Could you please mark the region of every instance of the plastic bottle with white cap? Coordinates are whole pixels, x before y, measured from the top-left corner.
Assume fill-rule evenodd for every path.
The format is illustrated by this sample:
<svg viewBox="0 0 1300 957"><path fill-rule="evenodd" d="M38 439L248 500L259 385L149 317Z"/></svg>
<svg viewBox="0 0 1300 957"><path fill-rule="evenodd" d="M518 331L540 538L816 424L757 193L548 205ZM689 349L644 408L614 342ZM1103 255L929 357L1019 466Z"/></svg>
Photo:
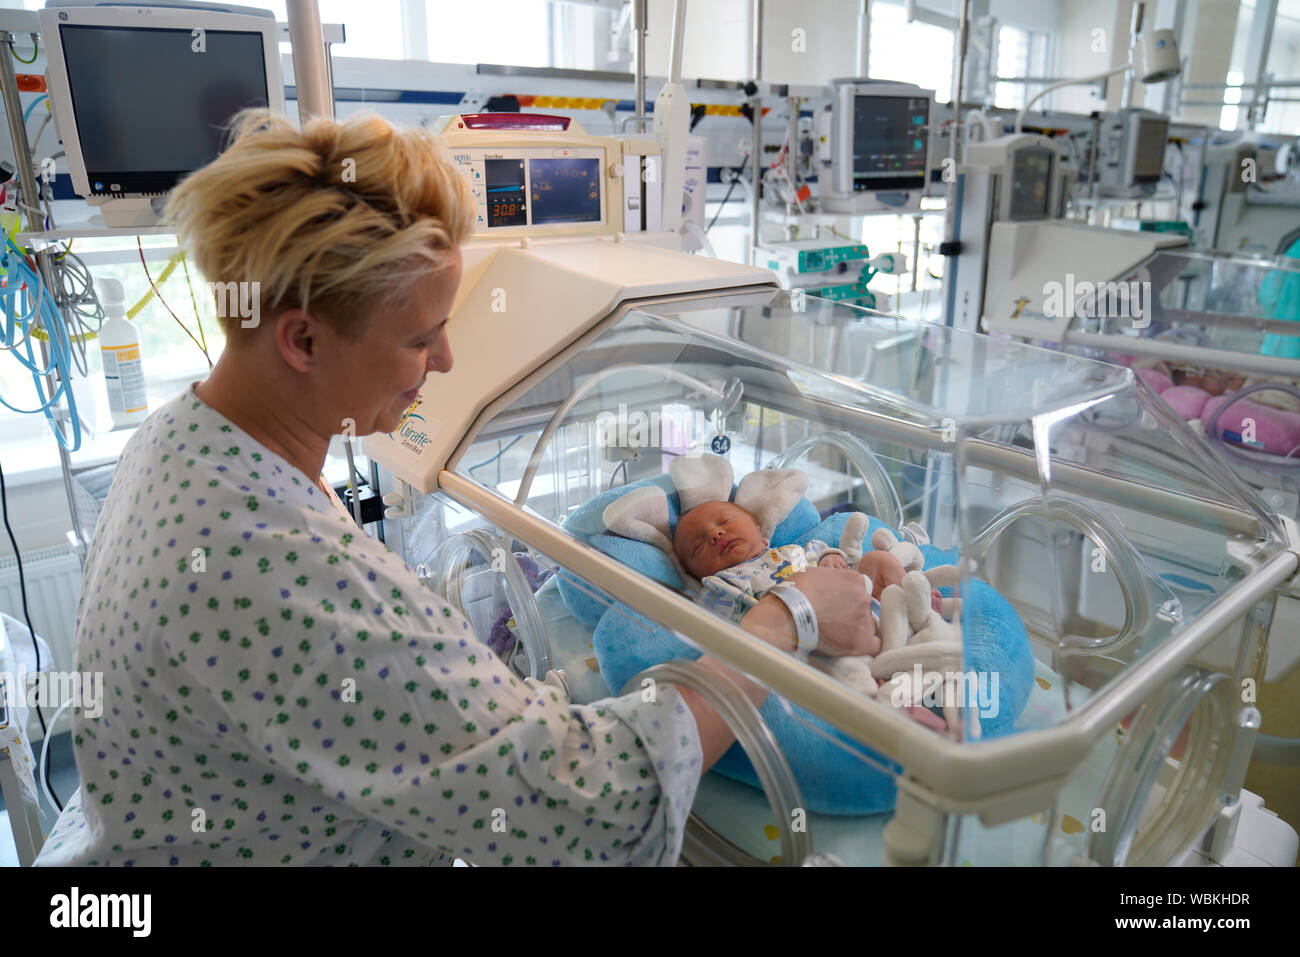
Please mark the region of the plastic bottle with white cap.
<svg viewBox="0 0 1300 957"><path fill-rule="evenodd" d="M116 279L105 277L99 279L100 299L106 318L98 334L110 412L115 427L128 427L142 422L149 416L138 332L132 322L126 318L125 295L121 283Z"/></svg>

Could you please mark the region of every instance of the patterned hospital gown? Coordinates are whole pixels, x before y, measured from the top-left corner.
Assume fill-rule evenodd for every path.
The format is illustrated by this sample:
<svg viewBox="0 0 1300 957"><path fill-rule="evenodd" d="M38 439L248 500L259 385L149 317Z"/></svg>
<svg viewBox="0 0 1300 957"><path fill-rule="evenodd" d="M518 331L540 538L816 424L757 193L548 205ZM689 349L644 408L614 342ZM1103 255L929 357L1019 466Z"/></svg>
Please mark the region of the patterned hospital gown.
<svg viewBox="0 0 1300 957"><path fill-rule="evenodd" d="M803 546L791 544L775 548L768 548L755 557L702 579L697 602L717 614L736 623L771 589L793 575L807 570L828 555L845 556L842 551L818 540L811 540Z"/></svg>
<svg viewBox="0 0 1300 957"><path fill-rule="evenodd" d="M121 459L88 556L76 630L77 669L104 672L106 705L100 718L73 717L73 737L82 790L60 817L37 863L113 865L339 864L418 865L462 857L474 864L675 863L699 777L701 756L694 717L671 686L646 703L639 694L578 707L548 685L535 692L476 640L465 620L425 587L398 557L355 527L337 500L197 398L191 387L153 414L130 440Z"/></svg>

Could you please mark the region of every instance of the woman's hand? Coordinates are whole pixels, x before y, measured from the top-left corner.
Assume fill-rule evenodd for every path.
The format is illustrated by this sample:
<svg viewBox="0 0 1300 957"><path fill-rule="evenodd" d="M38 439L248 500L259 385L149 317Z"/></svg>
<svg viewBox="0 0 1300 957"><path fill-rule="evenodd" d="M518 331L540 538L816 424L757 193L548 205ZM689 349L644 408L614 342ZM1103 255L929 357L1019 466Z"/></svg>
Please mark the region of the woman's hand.
<svg viewBox="0 0 1300 957"><path fill-rule="evenodd" d="M817 652L829 656L876 654L880 649L880 639L876 634L864 577L856 570L817 567L791 576L787 581L797 587L812 606L818 620L819 638ZM797 646L797 631L790 610L776 595L768 594L745 615L740 624L741 628L782 650L793 651Z"/></svg>
<svg viewBox="0 0 1300 957"><path fill-rule="evenodd" d="M818 653L831 656L874 654L880 650L880 640L875 631L868 594L862 574L855 569L818 568L794 575L789 579L810 602L817 616L819 635Z"/></svg>

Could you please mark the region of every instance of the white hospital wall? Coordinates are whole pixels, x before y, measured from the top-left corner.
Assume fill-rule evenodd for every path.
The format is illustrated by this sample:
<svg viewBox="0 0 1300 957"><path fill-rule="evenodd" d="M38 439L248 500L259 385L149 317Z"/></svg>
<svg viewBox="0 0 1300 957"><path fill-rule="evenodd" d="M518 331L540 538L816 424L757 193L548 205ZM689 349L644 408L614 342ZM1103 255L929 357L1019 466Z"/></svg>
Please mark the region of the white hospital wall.
<svg viewBox="0 0 1300 957"><path fill-rule="evenodd" d="M1058 37L1058 69L1054 72L1061 77L1072 77L1094 75L1112 67L1113 51L1117 43L1116 30L1121 4L1115 0L1061 0L1061 27ZM1105 101L1093 95L1094 87L1074 86L1064 88L1055 94L1054 108L1061 111L1085 114L1105 107ZM1097 37L1105 43L1104 52L1094 51L1093 33L1098 30L1104 32ZM1123 51L1127 52L1127 27L1123 39ZM1122 4L1127 15L1129 3Z"/></svg>
<svg viewBox="0 0 1300 957"><path fill-rule="evenodd" d="M1184 57L1190 56L1183 80L1189 84L1213 83L1221 85L1225 82L1230 64L1238 17L1238 5L1236 0L1202 0L1188 12L1188 28L1179 39L1181 52ZM1181 119L1187 122L1208 124L1212 129L1218 129L1221 109L1215 106L1187 106L1182 112ZM1195 99L1215 99L1214 91L1196 91Z"/></svg>

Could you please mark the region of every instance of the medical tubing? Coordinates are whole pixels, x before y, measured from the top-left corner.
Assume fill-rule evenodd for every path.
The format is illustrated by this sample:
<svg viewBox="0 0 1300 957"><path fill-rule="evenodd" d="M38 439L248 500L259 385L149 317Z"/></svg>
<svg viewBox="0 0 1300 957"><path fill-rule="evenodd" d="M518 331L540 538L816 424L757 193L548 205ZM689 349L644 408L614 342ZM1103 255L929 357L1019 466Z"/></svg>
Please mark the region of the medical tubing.
<svg viewBox="0 0 1300 957"><path fill-rule="evenodd" d="M525 504L545 450L567 414L583 397L608 377L630 371L642 371L656 376L673 380L690 387L717 401L725 397L722 391L700 380L671 368L638 363L620 363L595 372L574 390L556 410L546 424L530 456L529 462L521 481L515 504L521 506Z"/></svg>
<svg viewBox="0 0 1300 957"><path fill-rule="evenodd" d="M1101 551L1103 558L1114 571L1124 604L1124 623L1113 637L1088 639L1072 636L1060 636L1061 646L1084 654L1114 653L1145 634L1151 618L1151 601L1143 582L1139 558L1133 546L1098 513L1078 501L1058 500L1045 503L1035 498L1012 505L994 517L971 540L969 558L982 560L995 539L1017 521L1030 516L1045 517L1048 522L1061 521L1085 536Z"/></svg>
<svg viewBox="0 0 1300 957"><path fill-rule="evenodd" d="M462 588L471 553L477 552L487 558L492 567L499 558L510 607L516 625L514 630L526 653L531 677L542 680L553 667L551 649L535 598L521 567L502 536L489 528L476 528L449 537L436 548L431 557L436 588L442 592L446 600L469 620L462 596ZM480 638L486 644L486 635Z"/></svg>
<svg viewBox="0 0 1300 957"><path fill-rule="evenodd" d="M39 39L35 39L32 55L29 59L24 59L18 56L15 49L12 44L11 40L8 44L10 53L15 61L25 64L30 64L35 62L39 54Z"/></svg>
<svg viewBox="0 0 1300 957"><path fill-rule="evenodd" d="M863 479L872 503L873 515L892 528L899 528L903 522L904 514L900 498L892 481L869 446L848 432L832 431L808 436L797 442L771 462L770 468L787 468L810 449L823 444L831 446L841 452L857 469Z"/></svg>
<svg viewBox="0 0 1300 957"><path fill-rule="evenodd" d="M1205 425L1205 434L1207 439L1220 445L1229 456L1237 460L1265 470L1274 471L1289 471L1296 465L1292 457L1294 449L1279 461L1270 453L1261 452L1249 453L1239 446L1225 440L1218 429L1218 422L1225 411L1234 404L1248 395L1264 391L1280 391L1300 399L1300 389L1284 383L1262 382L1241 389L1219 407Z"/></svg>
<svg viewBox="0 0 1300 957"><path fill-rule="evenodd" d="M74 394L70 386L75 360L69 331L57 304L39 269L35 270L28 264L25 252L7 238L4 262L6 283L0 298L5 320L3 340L7 348L31 375L38 400L46 394L41 378L56 373L59 385L35 409L19 409L0 396L0 405L20 414L43 413L60 444L69 451L76 451L81 445L81 427ZM59 427L52 410L61 398L66 398L72 435L70 440ZM39 327L44 330L49 350L48 359L41 363L33 352L32 333ZM18 312L14 301L21 291L31 308L25 313ZM16 339L16 334L21 331L22 339Z"/></svg>
<svg viewBox="0 0 1300 957"><path fill-rule="evenodd" d="M26 581L21 552L10 522L10 507L7 495L7 488L2 464L0 464L0 519L14 555L18 579L19 592L24 622L32 642L34 657L34 671L39 674L41 667L40 640L31 618ZM36 711L39 724L42 730L43 737L48 737L48 729L42 712L38 704ZM49 769L43 765L37 768L48 783ZM52 796L52 805L61 812L64 806ZM4 630L0 627L0 640ZM18 813L16 808L9 813Z"/></svg>
<svg viewBox="0 0 1300 957"><path fill-rule="evenodd" d="M350 511L356 525L364 531L364 524L362 520L359 496L359 488L356 479L357 474L353 449L350 439L345 436L342 441L348 466L347 489L350 499Z"/></svg>
<svg viewBox="0 0 1300 957"><path fill-rule="evenodd" d="M48 94L42 94L32 101L24 111L23 118L25 124L28 121L33 110L42 102L48 99Z"/></svg>
<svg viewBox="0 0 1300 957"><path fill-rule="evenodd" d="M814 851L810 827L796 832L791 827L796 809L807 812L794 776L770 729L762 719L757 707L726 675L707 669L696 661L671 660L651 667L634 676L624 686L619 695L642 693L644 680L682 685L699 694L714 710L732 732L751 763L774 816L780 835L783 864L798 867Z"/></svg>
<svg viewBox="0 0 1300 957"><path fill-rule="evenodd" d="M84 376L89 373L85 363L85 343L102 328L105 316L89 269L81 259L70 251L71 240L68 249L51 261L53 286L51 292L65 319L75 330L73 341L82 357L77 366Z"/></svg>
<svg viewBox="0 0 1300 957"><path fill-rule="evenodd" d="M39 769L47 768L48 750L55 726L59 718L67 708L73 704L75 699L71 697L60 706L48 723L43 739L40 758ZM57 801L50 788L48 773L42 773L40 777L42 788L51 807L62 809L62 804Z"/></svg>

